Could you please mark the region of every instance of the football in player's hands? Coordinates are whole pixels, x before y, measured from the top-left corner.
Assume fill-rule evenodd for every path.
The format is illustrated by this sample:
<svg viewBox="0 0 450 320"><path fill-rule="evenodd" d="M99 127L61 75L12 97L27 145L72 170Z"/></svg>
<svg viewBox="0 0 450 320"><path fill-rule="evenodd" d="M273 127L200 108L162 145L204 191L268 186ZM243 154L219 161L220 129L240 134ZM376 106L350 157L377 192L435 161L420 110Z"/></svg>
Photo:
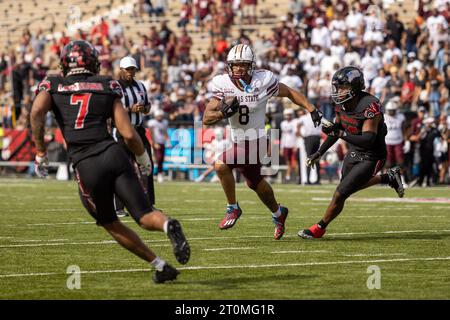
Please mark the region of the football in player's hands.
<svg viewBox="0 0 450 320"><path fill-rule="evenodd" d="M237 98L238 97L229 97L227 98L223 98L220 103L220 107L219 105L220 110L224 116L224 118L228 118L232 116L238 112L239 108L239 102Z"/></svg>

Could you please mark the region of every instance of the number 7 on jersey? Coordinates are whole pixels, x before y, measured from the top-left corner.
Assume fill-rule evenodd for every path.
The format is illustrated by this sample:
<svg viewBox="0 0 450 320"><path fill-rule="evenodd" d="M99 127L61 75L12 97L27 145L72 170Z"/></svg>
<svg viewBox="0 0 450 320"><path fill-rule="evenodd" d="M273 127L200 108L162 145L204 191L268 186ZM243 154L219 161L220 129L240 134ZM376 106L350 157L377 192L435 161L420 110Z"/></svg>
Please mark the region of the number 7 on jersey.
<svg viewBox="0 0 450 320"><path fill-rule="evenodd" d="M78 106L79 108L78 114L75 122L74 129L80 129L84 128L84 121L88 113L89 109L89 104L92 93L83 93L79 94L72 94L70 98L70 104Z"/></svg>

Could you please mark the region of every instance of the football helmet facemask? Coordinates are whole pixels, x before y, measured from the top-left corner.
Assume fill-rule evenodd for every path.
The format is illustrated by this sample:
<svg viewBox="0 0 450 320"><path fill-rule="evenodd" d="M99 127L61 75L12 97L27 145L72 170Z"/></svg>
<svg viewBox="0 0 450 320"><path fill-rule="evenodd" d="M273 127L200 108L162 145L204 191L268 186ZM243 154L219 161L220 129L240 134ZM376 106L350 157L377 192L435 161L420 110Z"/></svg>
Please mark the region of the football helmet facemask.
<svg viewBox="0 0 450 320"><path fill-rule="evenodd" d="M332 81L332 90L331 97L334 103L338 104L342 104L352 99L360 93L365 88L364 77L363 73L359 68L352 66L348 66L337 70L333 76Z"/></svg>
<svg viewBox="0 0 450 320"><path fill-rule="evenodd" d="M242 44L239 44L233 47L232 47L227 56L228 73L231 79L237 80L242 79L247 76L247 75L251 77L253 73L255 66L254 55L252 50L250 46ZM233 71L233 65L240 64L246 65L243 72L237 73Z"/></svg>

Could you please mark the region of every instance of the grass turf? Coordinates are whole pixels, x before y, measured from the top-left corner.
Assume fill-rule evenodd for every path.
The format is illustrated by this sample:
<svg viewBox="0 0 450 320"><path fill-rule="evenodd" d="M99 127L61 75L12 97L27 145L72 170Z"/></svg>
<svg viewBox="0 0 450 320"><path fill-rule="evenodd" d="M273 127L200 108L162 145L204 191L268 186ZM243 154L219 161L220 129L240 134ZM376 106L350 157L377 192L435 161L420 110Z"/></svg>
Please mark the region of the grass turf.
<svg viewBox="0 0 450 320"><path fill-rule="evenodd" d="M157 206L180 221L190 242L192 253L190 262L184 267L175 261L169 241L163 233L145 231L139 228L130 217L121 219L136 231L156 253L181 270L177 281L159 285L153 284L149 266L114 242L102 228L97 227L81 205L75 182L0 179L0 299L283 299L450 299L450 219L449 188L407 189L405 201L398 201L393 190L386 187L377 187L362 191L350 198L342 214L329 226L324 239L309 241L298 238L297 231L319 221L336 186L319 186L273 185L277 200L290 209L285 237L278 242L272 238L274 228L270 214L253 192L241 184L237 186L237 195L243 211L242 217L231 230L218 230L218 224L224 213L224 194L219 184L164 183L156 185ZM70 264L81 268L81 290L69 290L66 285L69 275L65 272ZM368 290L368 266L377 265L381 271L381 289ZM447 203L413 201L414 198L426 199L439 198L447 199Z"/></svg>

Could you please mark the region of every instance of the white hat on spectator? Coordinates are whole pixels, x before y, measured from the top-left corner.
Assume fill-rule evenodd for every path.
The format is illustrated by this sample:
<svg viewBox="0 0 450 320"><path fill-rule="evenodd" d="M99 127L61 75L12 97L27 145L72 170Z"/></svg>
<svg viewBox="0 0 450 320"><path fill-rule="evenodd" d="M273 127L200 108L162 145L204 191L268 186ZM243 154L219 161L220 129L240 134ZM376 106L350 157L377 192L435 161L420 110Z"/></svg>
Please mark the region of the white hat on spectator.
<svg viewBox="0 0 450 320"><path fill-rule="evenodd" d="M409 52L407 56L409 57L407 58L415 58L416 57L416 53L412 51L410 52Z"/></svg>
<svg viewBox="0 0 450 320"><path fill-rule="evenodd" d="M391 100L388 101L386 105L386 109L387 111L390 110L397 110L397 103L391 99Z"/></svg>
<svg viewBox="0 0 450 320"><path fill-rule="evenodd" d="M226 68L226 64L224 62L220 61L217 63L217 68L220 69L224 69Z"/></svg>
<svg viewBox="0 0 450 320"><path fill-rule="evenodd" d="M138 67L136 61L133 57L129 56L126 56L120 60L120 65L119 63L121 70L122 68L125 69L131 67L138 69Z"/></svg>
<svg viewBox="0 0 450 320"><path fill-rule="evenodd" d="M324 22L323 18L319 17L320 18L316 18L315 23L318 25L323 25L324 23Z"/></svg>
<svg viewBox="0 0 450 320"><path fill-rule="evenodd" d="M187 74L188 75L185 75L183 79L186 81L188 81L192 80L192 77L191 76Z"/></svg>
<svg viewBox="0 0 450 320"><path fill-rule="evenodd" d="M286 108L285 110L284 108L283 115L294 115L294 110L291 108Z"/></svg>
<svg viewBox="0 0 450 320"><path fill-rule="evenodd" d="M425 117L424 123L426 124L430 124L435 122L435 121L434 117L427 117L426 119Z"/></svg>
<svg viewBox="0 0 450 320"><path fill-rule="evenodd" d="M164 111L161 109L157 109L154 114L155 118L160 116L164 116Z"/></svg>
<svg viewBox="0 0 450 320"><path fill-rule="evenodd" d="M420 106L418 109L419 112L427 112L427 110L425 106Z"/></svg>
<svg viewBox="0 0 450 320"><path fill-rule="evenodd" d="M287 21L287 17L288 16L284 15L280 17L280 21L285 22Z"/></svg>

